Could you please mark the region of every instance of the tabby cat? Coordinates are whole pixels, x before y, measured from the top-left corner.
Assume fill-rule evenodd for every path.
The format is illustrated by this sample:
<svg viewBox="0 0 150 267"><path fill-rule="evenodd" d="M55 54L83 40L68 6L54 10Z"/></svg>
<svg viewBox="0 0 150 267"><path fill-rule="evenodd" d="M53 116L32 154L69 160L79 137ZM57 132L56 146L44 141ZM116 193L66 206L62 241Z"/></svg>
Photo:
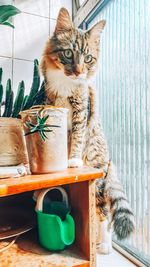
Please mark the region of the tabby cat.
<svg viewBox="0 0 150 267"><path fill-rule="evenodd" d="M111 226L113 226L114 231L119 239L123 239L129 236L134 229L134 217L124 193L121 185L116 175L112 161L109 158L109 154L107 145L101 124L96 109L96 95L95 91L90 85L90 79L95 73L97 67L97 63L99 55L100 35L105 25L105 20L99 22L88 31L84 31L75 28L67 10L63 7L59 13L57 20L56 27L53 35L48 41L45 48L41 64L41 68L46 82L46 87L47 103L58 106L64 107L69 109L69 129L71 133L71 142L69 158L69 167L76 167L86 165L104 169L105 174L105 178L97 180L96 193L96 201L98 225L97 236L97 244L100 253L109 253L111 250Z"/></svg>

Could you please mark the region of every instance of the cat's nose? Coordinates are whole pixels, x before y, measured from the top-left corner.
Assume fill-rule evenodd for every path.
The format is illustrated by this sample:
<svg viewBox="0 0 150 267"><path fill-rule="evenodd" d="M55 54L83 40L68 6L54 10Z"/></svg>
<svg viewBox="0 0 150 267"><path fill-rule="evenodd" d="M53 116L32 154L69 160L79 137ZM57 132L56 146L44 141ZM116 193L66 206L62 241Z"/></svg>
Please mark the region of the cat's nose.
<svg viewBox="0 0 150 267"><path fill-rule="evenodd" d="M82 73L83 73L83 66L79 64L77 64L75 68L75 75L78 76Z"/></svg>

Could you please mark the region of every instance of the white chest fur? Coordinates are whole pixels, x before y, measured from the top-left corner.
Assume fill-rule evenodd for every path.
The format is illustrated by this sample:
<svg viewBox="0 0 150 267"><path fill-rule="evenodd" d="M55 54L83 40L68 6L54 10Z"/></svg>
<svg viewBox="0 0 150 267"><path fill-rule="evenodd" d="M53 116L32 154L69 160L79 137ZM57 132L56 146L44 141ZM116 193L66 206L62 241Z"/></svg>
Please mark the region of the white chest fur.
<svg viewBox="0 0 150 267"><path fill-rule="evenodd" d="M70 109L69 110L68 119L68 128L69 130L72 129L72 108L69 102L68 98L72 96L77 88L80 86L85 86L83 87L87 88L87 80L86 80L79 76L78 79L76 79L74 80L64 74L62 70L47 70L46 77L47 75L47 90L50 90L53 94L57 96L56 98L55 105L61 107L59 106Z"/></svg>
<svg viewBox="0 0 150 267"><path fill-rule="evenodd" d="M65 75L64 75L63 71L59 70L47 70L47 78L48 84L50 88L50 90L54 92L58 96L66 98L72 95L72 94L75 89L75 85L71 79Z"/></svg>

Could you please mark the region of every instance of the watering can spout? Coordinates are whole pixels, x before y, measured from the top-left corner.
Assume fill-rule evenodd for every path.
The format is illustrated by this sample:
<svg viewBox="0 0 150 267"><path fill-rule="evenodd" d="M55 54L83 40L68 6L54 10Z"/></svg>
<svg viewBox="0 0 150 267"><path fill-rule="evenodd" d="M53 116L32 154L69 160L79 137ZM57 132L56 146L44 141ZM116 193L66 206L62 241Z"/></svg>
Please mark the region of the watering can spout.
<svg viewBox="0 0 150 267"><path fill-rule="evenodd" d="M65 246L67 246L73 243L75 239L75 232L74 234L75 225L74 221L71 215L67 214L66 219L62 221L62 220L59 219L58 222L60 226L60 231L61 239Z"/></svg>

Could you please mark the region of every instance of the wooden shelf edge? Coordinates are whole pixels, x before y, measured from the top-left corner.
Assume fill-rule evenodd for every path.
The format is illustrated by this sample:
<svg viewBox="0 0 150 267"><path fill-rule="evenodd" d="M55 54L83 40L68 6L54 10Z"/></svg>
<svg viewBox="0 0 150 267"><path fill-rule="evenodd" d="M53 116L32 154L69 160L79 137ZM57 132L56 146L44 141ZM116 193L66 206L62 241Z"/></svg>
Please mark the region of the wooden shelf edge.
<svg viewBox="0 0 150 267"><path fill-rule="evenodd" d="M18 178L14 178L0 179L0 197L17 194L29 191L55 186L68 184L86 181L89 180L93 180L99 178L103 178L104 174L102 170L100 169L85 167L81 168L71 168L66 170L66 171L47 174L29 175L22 177Z"/></svg>

